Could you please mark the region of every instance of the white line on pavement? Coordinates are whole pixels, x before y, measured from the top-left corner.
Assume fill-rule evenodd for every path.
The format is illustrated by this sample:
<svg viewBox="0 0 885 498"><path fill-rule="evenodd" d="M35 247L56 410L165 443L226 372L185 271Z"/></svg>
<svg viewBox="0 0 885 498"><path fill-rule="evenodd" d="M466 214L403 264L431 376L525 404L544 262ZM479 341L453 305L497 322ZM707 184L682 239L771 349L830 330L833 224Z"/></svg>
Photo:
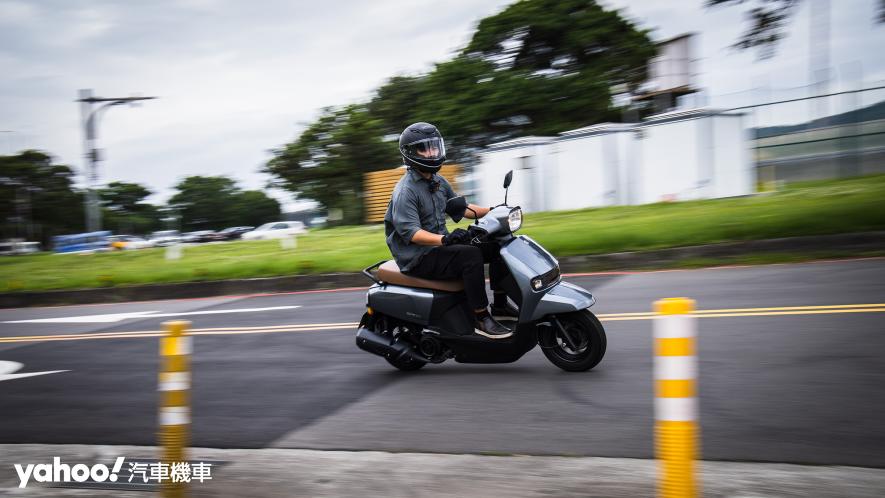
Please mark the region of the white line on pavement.
<svg viewBox="0 0 885 498"><path fill-rule="evenodd" d="M235 313L248 313L300 308L296 305L294 306L283 306L259 308L229 309L188 312L180 312L162 313L155 311L144 311L125 313L93 315L64 317L32 319L27 320L7 321L1 323L114 323L129 319L136 319L167 317Z"/></svg>
<svg viewBox="0 0 885 498"><path fill-rule="evenodd" d="M56 373L65 372L69 370L44 371L40 372L17 373L13 373L19 370L24 366L22 363L11 361L0 361L0 381L3 381L22 378L37 376Z"/></svg>

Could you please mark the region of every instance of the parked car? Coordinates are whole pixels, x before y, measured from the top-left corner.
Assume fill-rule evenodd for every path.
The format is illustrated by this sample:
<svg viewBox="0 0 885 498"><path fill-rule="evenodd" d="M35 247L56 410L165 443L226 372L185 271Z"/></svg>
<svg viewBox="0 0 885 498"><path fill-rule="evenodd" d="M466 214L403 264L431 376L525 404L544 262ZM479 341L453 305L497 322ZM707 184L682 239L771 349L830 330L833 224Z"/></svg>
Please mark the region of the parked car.
<svg viewBox="0 0 885 498"><path fill-rule="evenodd" d="M314 227L320 227L325 226L329 219L325 216L319 216L313 218L309 220L309 226Z"/></svg>
<svg viewBox="0 0 885 498"><path fill-rule="evenodd" d="M183 243L198 243L214 241L215 239L215 232L211 230L202 230L200 231L196 231L190 232L183 234L181 238Z"/></svg>
<svg viewBox="0 0 885 498"><path fill-rule="evenodd" d="M30 254L39 252L40 248L40 243L35 241L13 240L9 240L0 242L0 255L7 255Z"/></svg>
<svg viewBox="0 0 885 498"><path fill-rule="evenodd" d="M154 232L150 237L149 241L153 246L162 247L176 244L181 242L181 237L178 230L165 230Z"/></svg>
<svg viewBox="0 0 885 498"><path fill-rule="evenodd" d="M249 226L240 226L236 227L230 227L220 231L215 234L215 240L230 240L239 239L245 233L251 231L255 229L255 227Z"/></svg>
<svg viewBox="0 0 885 498"><path fill-rule="evenodd" d="M146 240L140 237L129 235L111 235L108 239L112 248L115 249L124 249L128 250L135 249L140 249L152 247L153 244Z"/></svg>
<svg viewBox="0 0 885 498"><path fill-rule="evenodd" d="M243 234L241 239L248 240L278 239L288 237L306 232L304 223L297 221L278 221L264 224L252 231Z"/></svg>

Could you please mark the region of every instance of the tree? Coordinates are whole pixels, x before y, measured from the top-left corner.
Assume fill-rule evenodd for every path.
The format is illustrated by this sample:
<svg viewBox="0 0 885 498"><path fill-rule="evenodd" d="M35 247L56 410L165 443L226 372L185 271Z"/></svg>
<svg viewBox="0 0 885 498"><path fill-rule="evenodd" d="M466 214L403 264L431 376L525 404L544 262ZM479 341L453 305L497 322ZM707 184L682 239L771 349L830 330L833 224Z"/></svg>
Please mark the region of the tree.
<svg viewBox="0 0 885 498"><path fill-rule="evenodd" d="M601 79L612 85L622 83L634 88L646 81L647 61L655 55L655 48L648 37L648 31L638 29L616 11L608 11L594 1L580 0L524 0L513 4L500 13L483 19L463 53L480 55L502 69L525 71L538 76L553 77L578 74Z"/></svg>
<svg viewBox="0 0 885 498"><path fill-rule="evenodd" d="M203 176L190 176L179 182L175 187L178 191L168 202L179 214L182 228L188 230L197 230L220 229L232 225L234 220L234 206L240 192L233 179L222 176L211 177Z"/></svg>
<svg viewBox="0 0 885 498"><path fill-rule="evenodd" d="M281 212L279 203L260 191L242 191L231 178L220 176L210 177L204 176L190 176L179 182L175 187L178 191L169 201L168 211L174 211L179 216L182 228L186 230L219 230L227 227L247 225L255 226L279 219Z"/></svg>
<svg viewBox="0 0 885 498"><path fill-rule="evenodd" d="M398 133L412 121L431 121L442 130L456 161L469 161L477 149L494 142L528 134L550 134L620 117L611 106L611 87L622 84L631 90L646 80L647 63L657 52L646 31L638 29L613 11L607 11L595 3L582 0L530 0L516 3L499 13L481 21L467 46L454 59L438 64L428 75L392 78L377 91L368 108L371 114L381 119L386 133Z"/></svg>
<svg viewBox="0 0 885 498"><path fill-rule="evenodd" d="M374 96L366 108L369 114L378 119L385 134L397 135L410 124L416 121L414 107L416 103L420 102L426 93L422 87L425 78L421 76L404 76L400 75L391 78L375 92Z"/></svg>
<svg viewBox="0 0 885 498"><path fill-rule="evenodd" d="M279 220L281 216L281 208L279 202L274 199L267 196L264 192L253 190L241 192L236 200L234 211L234 224L241 226L257 226L272 221Z"/></svg>
<svg viewBox="0 0 885 498"><path fill-rule="evenodd" d="M275 185L303 195L318 202L327 209L340 209L343 215L342 224L353 224L362 222L363 205L361 197L363 177L365 172L389 168L399 163L396 145L383 142L384 130L380 121L370 115L365 105L353 105L342 108L325 108L317 121L313 123L293 142L274 152L274 156L267 164L263 171L276 177Z"/></svg>
<svg viewBox="0 0 885 498"><path fill-rule="evenodd" d="M112 182L98 192L104 211L103 216L106 226L118 233L135 233L144 234L161 228L160 213L157 207L142 201L153 194L150 190L139 184L122 182Z"/></svg>
<svg viewBox="0 0 885 498"><path fill-rule="evenodd" d="M345 223L359 223L362 217L362 173L401 164L394 138L410 123L424 121L435 123L446 138L449 159L470 163L479 149L493 142L527 134L551 134L619 117L611 102L611 86L618 85L634 88L645 80L648 61L657 53L645 30L640 30L616 12L603 9L596 2L584 0L523 0L480 22L469 44L451 60L437 64L429 74L393 77L380 87L368 103L327 109L292 142L275 151L264 171L274 176L276 184L319 202L326 208L341 208Z"/></svg>
<svg viewBox="0 0 885 498"><path fill-rule="evenodd" d="M756 5L747 12L749 23L748 27L732 47L741 50L757 48L762 59L773 55L776 44L786 36L785 30L801 0L758 0ZM748 0L706 0L706 7L729 6L744 4ZM885 22L885 0L878 0L877 12L875 16L876 21L880 23Z"/></svg>
<svg viewBox="0 0 885 498"><path fill-rule="evenodd" d="M117 211L129 213L135 213L143 209L146 204L141 201L153 194L151 191L142 185L134 183L116 182L111 182L104 188L99 191L99 197L104 207L113 211Z"/></svg>
<svg viewBox="0 0 885 498"><path fill-rule="evenodd" d="M53 164L51 156L41 151L28 150L12 156L0 156L0 228L3 238L17 237L40 241L45 245L49 244L52 236L67 233L75 233L83 230L84 222L83 195L73 188L75 174L70 166Z"/></svg>

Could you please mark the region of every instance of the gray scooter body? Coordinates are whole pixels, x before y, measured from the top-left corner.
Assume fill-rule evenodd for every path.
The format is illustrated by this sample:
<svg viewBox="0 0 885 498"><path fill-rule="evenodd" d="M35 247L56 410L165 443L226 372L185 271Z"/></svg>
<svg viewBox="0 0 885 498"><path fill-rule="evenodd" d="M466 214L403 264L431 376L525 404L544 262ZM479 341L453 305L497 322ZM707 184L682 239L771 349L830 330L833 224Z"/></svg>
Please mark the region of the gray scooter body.
<svg viewBox="0 0 885 498"><path fill-rule="evenodd" d="M473 333L473 312L468 306L463 292L449 292L381 283L377 283L370 288L367 295L367 306L377 313L420 326L426 334L431 334L451 349L456 361L466 363L503 363L515 361L538 344L540 331L547 327L552 316L578 311L591 307L595 302L593 295L585 289L562 281L557 260L532 239L523 235L515 236L509 234L496 240L501 247L500 253L509 273L501 284L509 296L520 308L518 321L507 325L516 328L512 337L505 339L490 339ZM533 280L542 282L537 289L533 287Z"/></svg>
<svg viewBox="0 0 885 498"><path fill-rule="evenodd" d="M450 358L466 363L503 363L515 361L540 343L548 359L567 371L583 371L597 365L605 351L605 335L592 313L584 312L593 319L584 316L585 340L576 340L561 323L563 317L590 308L595 302L593 295L585 289L562 281L558 260L528 236L512 234L523 224L521 208L507 206L506 193L504 204L497 206L468 228L473 244L494 243L500 248L500 255L508 272L499 285L519 307L518 320L507 324L514 332L509 338L493 339L474 333L475 312L468 306L464 292L452 292L390 284L377 279L370 271L385 261L362 270L364 274L376 283L367 292L367 310L357 331L356 344L362 349L383 357L402 370L414 370L429 362L438 363ZM459 222L468 205L463 196L447 200L446 212ZM512 181L512 170L504 177L505 192Z"/></svg>

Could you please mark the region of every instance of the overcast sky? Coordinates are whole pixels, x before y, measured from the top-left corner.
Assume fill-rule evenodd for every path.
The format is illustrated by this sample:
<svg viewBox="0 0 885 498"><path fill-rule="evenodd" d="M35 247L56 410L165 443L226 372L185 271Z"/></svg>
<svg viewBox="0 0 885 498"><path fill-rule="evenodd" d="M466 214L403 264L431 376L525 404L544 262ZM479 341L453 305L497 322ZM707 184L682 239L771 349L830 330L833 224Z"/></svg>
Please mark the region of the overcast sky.
<svg viewBox="0 0 885 498"><path fill-rule="evenodd" d="M229 175L246 188L262 188L267 178L258 172L272 149L292 140L322 107L366 100L391 75L423 73L465 45L478 21L512 3L506 0L452 0L434 3L400 0L338 0L334 2L279 0L153 0L148 2L87 0L0 0L0 129L15 133L0 133L0 154L33 147L51 153L58 161L82 170L82 139L78 104L74 103L79 88L92 88L98 96L115 97L137 94L161 97L136 108L116 107L105 114L100 127L100 147L106 151L101 180L144 183L157 193L151 201L164 202L179 179L189 175ZM661 39L687 32L697 33L698 82L714 105L750 102L754 97L783 95L775 89L801 86L809 83L809 0L800 6L776 57L760 62L752 52L737 53L727 48L742 31L743 7L703 10L703 1L609 0L601 3L620 10ZM876 0L832 1L831 57L836 89L840 85L881 84L885 77L885 26L873 24ZM291 196L277 191L274 195L292 208ZM752 89L767 86L768 93Z"/></svg>

